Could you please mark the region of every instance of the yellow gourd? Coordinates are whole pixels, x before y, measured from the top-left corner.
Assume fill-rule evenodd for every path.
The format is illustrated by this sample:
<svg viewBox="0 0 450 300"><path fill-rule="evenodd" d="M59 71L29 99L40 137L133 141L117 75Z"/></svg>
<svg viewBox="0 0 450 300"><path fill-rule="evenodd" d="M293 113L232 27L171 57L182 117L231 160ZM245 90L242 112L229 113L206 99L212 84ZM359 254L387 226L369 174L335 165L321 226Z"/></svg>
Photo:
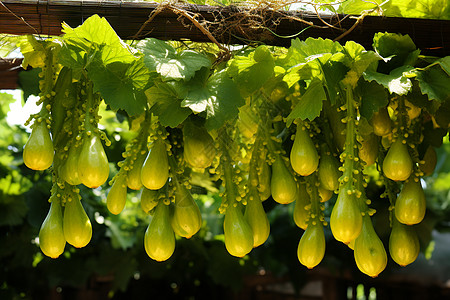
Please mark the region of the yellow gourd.
<svg viewBox="0 0 450 300"><path fill-rule="evenodd" d="M357 266L361 272L368 275L372 277L377 277L385 268L387 264L387 257L385 249L382 242L377 235L373 227L370 217L366 214L363 219L363 224L361 233L355 241L354 250L354 255Z"/></svg>
<svg viewBox="0 0 450 300"><path fill-rule="evenodd" d="M77 195L72 199L68 200L65 205L63 221L64 235L67 242L76 248L80 248L86 246L90 242L92 235L92 226L90 221Z"/></svg>
<svg viewBox="0 0 450 300"><path fill-rule="evenodd" d="M109 169L108 160L100 139L96 134L92 134L86 138L82 145L78 159L78 166L79 178L84 185L90 188L96 188L105 183L108 178L109 174Z"/></svg>
<svg viewBox="0 0 450 300"><path fill-rule="evenodd" d="M169 168L168 159L165 142L159 138L158 140L154 142L153 146L150 150L144 163L141 170L141 180L144 186L149 189L155 190L159 189L163 187L167 181L169 176Z"/></svg>
<svg viewBox="0 0 450 300"><path fill-rule="evenodd" d="M157 261L165 261L171 257L175 249L175 236L172 227L170 223L170 213L169 206L165 205L163 201L160 201L156 207L155 212L153 218L148 227L145 233L144 240L144 244L145 250L148 256L153 259Z"/></svg>
<svg viewBox="0 0 450 300"><path fill-rule="evenodd" d="M124 209L126 202L127 195L127 191L126 176L122 175L118 175L115 180L107 196L107 200L106 201L108 210L113 214L117 215Z"/></svg>
<svg viewBox="0 0 450 300"><path fill-rule="evenodd" d="M252 230L253 236L253 247L257 247L263 244L267 239L269 235L270 231L270 226L269 221L265 212L258 194L256 191L252 191L249 196L245 210L244 216L250 226Z"/></svg>
<svg viewBox="0 0 450 300"><path fill-rule="evenodd" d="M424 192L419 179L410 178L404 185L396 201L395 206L395 215L398 221L404 224L408 225L412 225L420 223L423 219L425 215L426 209L426 201Z"/></svg>
<svg viewBox="0 0 450 300"><path fill-rule="evenodd" d="M307 176L313 173L317 168L319 163L319 159L317 151L307 131L300 122L297 126L297 130L293 145L291 151L290 155L290 159L291 165L295 172L302 176Z"/></svg>
<svg viewBox="0 0 450 300"><path fill-rule="evenodd" d="M390 255L395 262L401 266L405 266L415 261L420 251L420 246L417 234L412 226L405 225L401 223L394 217L392 230L390 235L389 244L389 249Z"/></svg>
<svg viewBox="0 0 450 300"><path fill-rule="evenodd" d="M48 213L44 221L41 226L39 233L39 244L40 248L45 255L52 258L56 258L60 256L64 251L65 246L66 242L64 235L63 226L63 219L62 210L60 202L57 198L52 196L50 208Z"/></svg>
<svg viewBox="0 0 450 300"><path fill-rule="evenodd" d="M297 254L299 261L309 269L313 268L321 262L324 256L325 252L325 238L322 224L323 223L319 222L315 224L309 224L301 238L297 250Z"/></svg>
<svg viewBox="0 0 450 300"><path fill-rule="evenodd" d="M272 166L271 189L272 196L275 201L281 204L288 204L292 202L296 199L297 185L292 174L288 169L283 160L280 156L277 156Z"/></svg>
<svg viewBox="0 0 450 300"><path fill-rule="evenodd" d="M383 162L383 171L386 177L392 180L397 181L403 181L408 179L413 170L413 163L411 158L408 152L407 146L398 138L390 147L386 156Z"/></svg>
<svg viewBox="0 0 450 300"><path fill-rule="evenodd" d="M171 219L171 224L173 229L176 234L182 237L189 238L198 232L202 225L202 218L201 213L191 194L183 184L179 184L176 186L175 197L175 202L173 208L173 213Z"/></svg>
<svg viewBox="0 0 450 300"><path fill-rule="evenodd" d="M249 224L243 215L239 207L237 207L237 202L236 205L229 205L226 210L223 227L224 227L224 233L225 245L228 252L232 255L238 257L242 257L249 253L252 249L254 244L253 237L253 233L251 228Z"/></svg>
<svg viewBox="0 0 450 300"><path fill-rule="evenodd" d="M45 121L36 121L33 128L29 138L24 148L23 153L23 160L26 166L31 169L36 170L44 170L48 168L52 165L54 154L53 144Z"/></svg>

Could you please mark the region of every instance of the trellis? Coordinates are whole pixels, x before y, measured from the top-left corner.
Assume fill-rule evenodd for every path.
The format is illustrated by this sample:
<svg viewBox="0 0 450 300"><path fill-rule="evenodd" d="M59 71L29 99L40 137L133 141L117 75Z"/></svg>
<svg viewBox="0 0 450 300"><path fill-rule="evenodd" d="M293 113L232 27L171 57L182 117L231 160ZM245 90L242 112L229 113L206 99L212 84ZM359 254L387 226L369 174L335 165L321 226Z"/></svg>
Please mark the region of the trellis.
<svg viewBox="0 0 450 300"><path fill-rule="evenodd" d="M210 42L215 40L223 44L239 44L260 43L279 46L289 46L292 36L304 39L308 37L336 39L342 42L352 40L371 50L372 38L376 32L390 32L410 35L422 54L442 57L450 55L450 20L442 20L397 18L373 16L357 17L345 15L319 15L314 13L301 11L274 11L267 7L254 8L231 6L222 7L182 4L161 4L146 2L100 1L88 0L78 1L38 0L2 0L0 4L0 33L20 35L28 34L49 35L60 35L62 21L75 28L91 15L97 14L106 18L122 39L139 39L150 37L166 40L182 40L187 39L197 42ZM5 82L5 75L1 75L0 88L14 88L14 77L17 72L9 73ZM10 68L11 61L1 61L3 74ZM254 26L259 23L263 25Z"/></svg>

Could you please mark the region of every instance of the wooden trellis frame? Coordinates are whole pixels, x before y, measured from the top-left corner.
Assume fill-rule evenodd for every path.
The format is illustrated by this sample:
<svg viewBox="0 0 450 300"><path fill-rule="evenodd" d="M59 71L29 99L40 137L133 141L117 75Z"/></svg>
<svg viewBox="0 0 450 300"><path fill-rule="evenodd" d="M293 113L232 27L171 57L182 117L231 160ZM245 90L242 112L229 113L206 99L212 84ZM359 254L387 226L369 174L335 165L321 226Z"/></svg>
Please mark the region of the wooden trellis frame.
<svg viewBox="0 0 450 300"><path fill-rule="evenodd" d="M0 33L21 35L25 34L60 35L62 21L73 27L78 26L91 15L97 14L106 18L122 39L138 39L153 37L165 40L180 40L187 39L198 42L211 42L211 37L200 30L192 20L205 24L217 41L224 44L245 44L249 42L248 34L251 30L251 40L269 45L289 46L291 39L285 37L294 35L302 39L309 37L319 37L333 39L338 39L342 42L352 40L362 45L367 49L371 49L373 36L377 32L388 32L409 34L422 54L441 57L450 55L450 20L411 19L370 16L358 19L342 15L320 15L303 12L291 12L244 8L233 6L221 7L181 4L174 7L168 5L164 7L148 2L137 2L78 0L65 1L53 0L1 0L0 5ZM263 19L276 20L276 24L271 24L270 28L250 28L242 27L238 30L218 31L221 21L236 18L237 11ZM2 84L0 79L0 88L5 88ZM326 24L334 24L333 28ZM149 15L152 19L149 23Z"/></svg>

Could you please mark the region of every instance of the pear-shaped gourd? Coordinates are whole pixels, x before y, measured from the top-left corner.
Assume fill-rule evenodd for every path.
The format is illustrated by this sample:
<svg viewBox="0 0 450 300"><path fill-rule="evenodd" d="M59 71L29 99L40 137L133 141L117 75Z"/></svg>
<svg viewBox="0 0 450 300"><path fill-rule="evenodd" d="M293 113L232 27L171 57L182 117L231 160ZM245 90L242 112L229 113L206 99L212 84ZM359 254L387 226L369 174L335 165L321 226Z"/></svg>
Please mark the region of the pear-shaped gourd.
<svg viewBox="0 0 450 300"><path fill-rule="evenodd" d="M165 142L159 138L153 145L149 152L141 170L141 180L144 186L149 189L155 190L159 189L163 187L167 181L169 176L169 170L168 157Z"/></svg>
<svg viewBox="0 0 450 300"><path fill-rule="evenodd" d="M78 160L81 149L81 147L76 147L72 145L72 146L69 150L68 156L62 167L60 175L65 181L71 185L77 185L81 184L81 182L78 169Z"/></svg>
<svg viewBox="0 0 450 300"><path fill-rule="evenodd" d="M333 191L326 189L321 185L319 185L318 190L319 195L320 199L320 202L325 202L329 200L332 196L333 195Z"/></svg>
<svg viewBox="0 0 450 300"><path fill-rule="evenodd" d="M411 225L420 223L423 219L425 215L426 209L426 201L424 192L419 179L416 180L411 177L404 185L395 203L395 215L398 221L402 223L407 225Z"/></svg>
<svg viewBox="0 0 450 300"><path fill-rule="evenodd" d="M256 133L258 129L258 124L257 119L249 105L244 105L239 108L239 117L237 123L238 128L241 134L245 137L249 139L253 137Z"/></svg>
<svg viewBox="0 0 450 300"><path fill-rule="evenodd" d="M325 252L325 239L323 227L321 222L314 224L309 224L302 236L298 245L297 254L299 261L309 269L313 268L321 262L324 256Z"/></svg>
<svg viewBox="0 0 450 300"><path fill-rule="evenodd" d="M283 160L280 156L277 156L272 166L271 187L271 191L273 199L277 202L281 204L288 204L292 202L296 199L297 185L293 176L285 164Z"/></svg>
<svg viewBox="0 0 450 300"><path fill-rule="evenodd" d="M386 177L392 180L397 181L403 181L409 178L410 175L413 170L413 163L411 158L408 152L407 146L398 138L391 146L388 151L386 156L383 162L383 171Z"/></svg>
<svg viewBox="0 0 450 300"><path fill-rule="evenodd" d="M372 224L370 217L366 214L363 219L363 224L361 233L355 241L354 250L354 255L357 266L361 272L368 275L372 277L377 277L385 268L387 264L387 257L385 249L381 241L375 231Z"/></svg>
<svg viewBox="0 0 450 300"><path fill-rule="evenodd" d="M54 154L53 144L45 121L40 122L36 121L29 138L24 148L23 153L23 160L26 166L31 169L36 170L44 170L48 168L52 165Z"/></svg>
<svg viewBox="0 0 450 300"><path fill-rule="evenodd" d="M307 209L308 205L310 205L310 197L308 193L307 194L306 185L302 183L298 185L298 191L293 214L293 218L296 225L304 230L306 230L308 224L307 222L309 217L309 213Z"/></svg>
<svg viewBox="0 0 450 300"><path fill-rule="evenodd" d="M82 183L86 186L90 188L96 188L100 186L105 183L108 178L109 174L109 167L108 160L100 139L96 134L91 134L83 143L81 149L78 159L78 167L79 177Z"/></svg>
<svg viewBox="0 0 450 300"><path fill-rule="evenodd" d="M171 220L171 224L173 229L176 234L182 237L189 238L198 232L202 225L202 218L201 213L191 194L183 184L177 184L175 194L175 201Z"/></svg>
<svg viewBox="0 0 450 300"><path fill-rule="evenodd" d="M405 266L415 261L420 251L420 246L417 234L412 226L405 225L397 221L395 217L394 217L392 230L390 235L389 244L389 249L390 255L395 262L401 266Z"/></svg>
<svg viewBox="0 0 450 300"><path fill-rule="evenodd" d="M358 237L361 231L362 225L362 214L357 204L357 200L354 193L351 193L350 185L348 183L342 187L339 193L330 218L330 225L332 233L336 240L340 241L347 244Z"/></svg>
<svg viewBox="0 0 450 300"><path fill-rule="evenodd" d="M378 155L378 139L379 139L375 134L371 133L370 135L364 136L359 149L359 158L369 166L375 163L376 160Z"/></svg>
<svg viewBox="0 0 450 300"><path fill-rule="evenodd" d="M71 199L67 201L65 205L63 223L64 235L67 242L76 248L80 248L86 246L90 242L92 235L92 226L90 221L77 195Z"/></svg>
<svg viewBox="0 0 450 300"><path fill-rule="evenodd" d="M128 172L127 175L127 182L128 188L132 189L133 190L139 190L141 189L143 185L141 179L141 172L144 161L146 156L138 154L138 155L135 161L133 162L132 167Z"/></svg>
<svg viewBox="0 0 450 300"><path fill-rule="evenodd" d="M269 235L270 231L270 226L269 221L263 207L259 196L257 190L250 193L245 210L244 216L251 228L253 233L253 247L257 247L263 244L267 239Z"/></svg>
<svg viewBox="0 0 450 300"><path fill-rule="evenodd" d="M124 208L126 203L127 193L127 186L126 182L127 178L123 175L118 175L115 180L107 196L107 201L106 199L108 209L111 213L116 215L120 213Z"/></svg>
<svg viewBox="0 0 450 300"><path fill-rule="evenodd" d="M141 207L144 212L148 213L154 208L155 208L158 203L158 191L154 190L151 190L144 187L143 192L142 190L140 201L141 199Z"/></svg>
<svg viewBox="0 0 450 300"><path fill-rule="evenodd" d="M264 201L268 199L271 195L271 172L270 167L267 161L263 160L260 164L259 166L258 177L258 190L260 193L260 197L262 201Z"/></svg>
<svg viewBox="0 0 450 300"><path fill-rule="evenodd" d="M52 197L51 202L50 209L44 221L41 226L39 233L39 245L43 253L47 256L52 258L56 258L60 256L64 251L65 246L66 242L64 235L63 226L63 217L60 202L56 197Z"/></svg>
<svg viewBox="0 0 450 300"><path fill-rule="evenodd" d="M216 154L216 151L213 138L211 136L204 127L199 127L195 125L188 121L183 128L184 150L184 159L191 167L196 168L203 169L209 167L213 161Z"/></svg>
<svg viewBox="0 0 450 300"><path fill-rule="evenodd" d="M297 130L293 145L291 151L290 155L290 159L291 165L295 172L296 172L302 176L307 176L313 173L317 168L319 163L319 159L317 151L307 131L302 124L297 125Z"/></svg>
<svg viewBox="0 0 450 300"><path fill-rule="evenodd" d="M161 200L156 207L154 216L145 233L144 240L144 244L145 250L148 256L153 259L157 261L164 261L170 258L174 252L175 246L175 236L172 227L170 223L170 211L169 206L164 204Z"/></svg>
<svg viewBox="0 0 450 300"><path fill-rule="evenodd" d="M421 165L421 169L425 176L429 176L433 173L437 163L437 155L436 151L432 146L428 146L423 158L424 163L425 164Z"/></svg>
<svg viewBox="0 0 450 300"><path fill-rule="evenodd" d="M253 233L251 227L247 221L244 217L239 207L233 205L229 205L226 210L224 221L224 235L225 245L228 252L232 255L238 257L242 257L249 253L252 249L254 244L253 237Z"/></svg>
<svg viewBox="0 0 450 300"><path fill-rule="evenodd" d="M371 120L372 126L373 126L374 134L378 136L383 136L387 135L392 132L391 131L391 120L388 113L387 108L383 107L379 111L374 113Z"/></svg>
<svg viewBox="0 0 450 300"><path fill-rule="evenodd" d="M318 172L321 185L324 189L331 191L337 190L339 187L339 179L340 175L339 166L335 158L330 155L325 154L321 156L319 164L319 170Z"/></svg>

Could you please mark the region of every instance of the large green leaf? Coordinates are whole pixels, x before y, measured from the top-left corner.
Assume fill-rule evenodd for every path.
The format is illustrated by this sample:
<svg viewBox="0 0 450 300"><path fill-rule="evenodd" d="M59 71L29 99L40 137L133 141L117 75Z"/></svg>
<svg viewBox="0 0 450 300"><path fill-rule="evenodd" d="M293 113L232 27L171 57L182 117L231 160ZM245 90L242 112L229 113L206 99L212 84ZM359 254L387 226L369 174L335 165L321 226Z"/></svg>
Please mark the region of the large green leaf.
<svg viewBox="0 0 450 300"><path fill-rule="evenodd" d="M177 88L177 83L171 82L165 83L157 83L152 87L146 91L147 100L151 107L151 111L158 117L161 124L165 126L175 127L182 123L192 112L189 108L181 107L182 96Z"/></svg>
<svg viewBox="0 0 450 300"><path fill-rule="evenodd" d="M40 67L44 67L45 65L46 51L45 46L45 42L37 41L35 37L31 35L27 35L25 40L20 41L19 45L21 52L24 57L22 64L22 66L25 70L29 66L35 68Z"/></svg>
<svg viewBox="0 0 450 300"><path fill-rule="evenodd" d="M403 65L414 65L421 51L417 50L415 45L409 35L404 35L393 33L376 33L373 39L373 47L378 54L383 57L383 62L379 66L378 71L384 73L389 73L390 71Z"/></svg>
<svg viewBox="0 0 450 300"><path fill-rule="evenodd" d="M121 40L114 30L110 25L106 19L97 15L93 15L86 20L83 24L75 28L72 28L64 22L62 25L62 32L65 33L63 37L66 42L70 44L75 45L86 50L93 48L92 44L109 46L101 49L102 55L102 61L106 64L115 62L130 63L135 60L134 54L131 48Z"/></svg>
<svg viewBox="0 0 450 300"><path fill-rule="evenodd" d="M446 57L438 61L434 64L422 70L416 70L417 77L415 78L418 80L420 88L423 94L428 95L429 100L437 100L441 102L448 100L450 100L450 81L449 64L450 58Z"/></svg>
<svg viewBox="0 0 450 300"><path fill-rule="evenodd" d="M393 70L389 75L376 72L368 70L369 71L364 72L364 79L367 81L375 81L383 86L388 89L391 94L394 93L400 95L406 95L412 88L412 83L410 79L406 76L409 72L413 70L413 67L409 66L403 66Z"/></svg>
<svg viewBox="0 0 450 300"><path fill-rule="evenodd" d="M112 109L116 110L123 109L131 116L138 115L144 111L147 102L144 91L149 78L149 71L145 68L142 59L129 64L116 62L105 65L100 61L93 62L87 66L89 78L94 82L94 90L99 92L105 101Z"/></svg>
<svg viewBox="0 0 450 300"><path fill-rule="evenodd" d="M381 107L385 107L389 102L388 95L385 89L374 81L370 82L365 81L361 80L358 84L357 88L361 97L361 105L360 112L362 116L369 120L370 120L374 112L378 112Z"/></svg>
<svg viewBox="0 0 450 300"><path fill-rule="evenodd" d="M305 93L300 97L298 102L292 111L287 118L287 124L289 127L293 120L299 118L303 120L308 119L312 121L319 116L322 109L323 103L327 99L324 88L322 82L318 79L313 79L309 85Z"/></svg>
<svg viewBox="0 0 450 300"><path fill-rule="evenodd" d="M189 80L196 74L194 73L203 67L210 68L211 66L211 60L206 56L197 52L189 50L185 50L178 53L176 51L173 47L163 41L152 38L146 40L143 50L145 57L144 61L149 70L159 73L165 80Z"/></svg>
<svg viewBox="0 0 450 300"><path fill-rule="evenodd" d="M182 106L191 108L196 113L206 111L206 126L208 130L216 129L220 127L228 120L235 118L239 112L238 107L242 106L245 102L241 95L237 86L234 81L229 78L226 71L224 70L215 73L204 82L200 79L190 90L187 96L182 102Z"/></svg>
<svg viewBox="0 0 450 300"><path fill-rule="evenodd" d="M231 62L227 72L234 80L238 85L245 98L258 90L273 76L275 64L274 60L269 50L266 46L259 46L247 56L236 56Z"/></svg>
<svg viewBox="0 0 450 300"><path fill-rule="evenodd" d="M391 17L421 18L434 19L445 19L450 20L450 4L448 0L425 0L421 1L413 0L388 0L390 1L380 0L367 1L363 0L349 0L343 1L338 9L338 13L355 14L359 15L367 11L371 11L375 14L383 13L383 15Z"/></svg>

